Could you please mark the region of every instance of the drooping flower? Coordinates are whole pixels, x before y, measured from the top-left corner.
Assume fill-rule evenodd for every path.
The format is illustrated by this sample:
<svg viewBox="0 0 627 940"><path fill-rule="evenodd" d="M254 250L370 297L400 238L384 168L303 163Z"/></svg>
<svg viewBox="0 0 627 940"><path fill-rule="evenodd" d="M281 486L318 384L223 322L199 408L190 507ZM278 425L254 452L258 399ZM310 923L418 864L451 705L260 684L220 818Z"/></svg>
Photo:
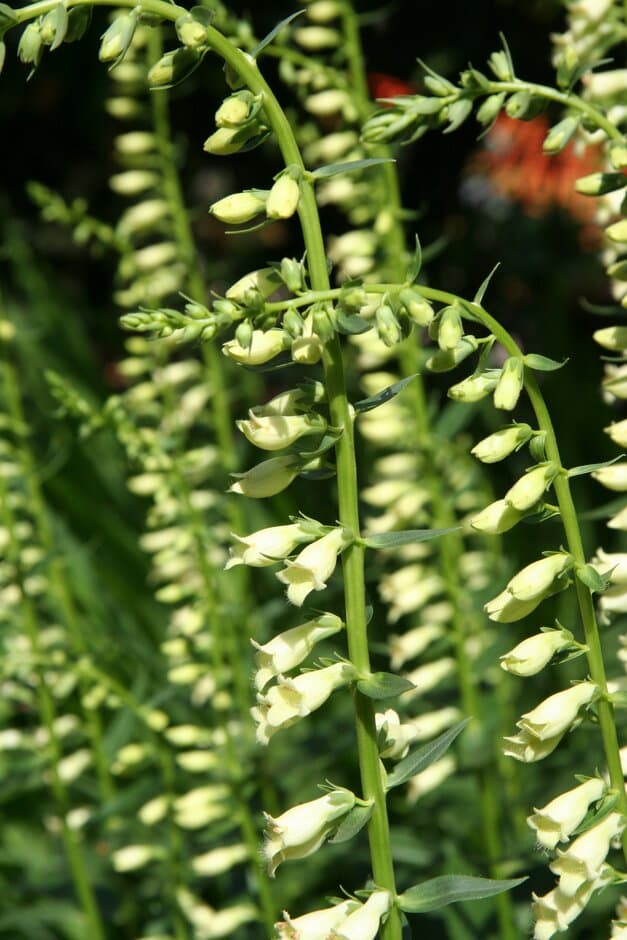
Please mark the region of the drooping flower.
<svg viewBox="0 0 627 940"><path fill-rule="evenodd" d="M247 536L238 536L232 533L235 543L230 550L230 556L225 566L226 569L242 564L258 567L269 566L286 557L301 543L313 540L316 536L315 532L308 526L299 521L288 525L271 527L259 530Z"/></svg>
<svg viewBox="0 0 627 940"><path fill-rule="evenodd" d="M521 730L542 741L548 741L565 733L571 726L576 719L581 708L586 705L590 704L597 694L598 688L594 682L584 681L576 684L567 689L552 695L543 701L530 712L524 714L516 724Z"/></svg>
<svg viewBox="0 0 627 940"><path fill-rule="evenodd" d="M274 925L277 932L277 940L319 940L328 936L329 931L338 926L345 920L347 916L360 907L360 902L353 900L346 900L331 907L314 911L296 918L292 919L287 912L283 912L284 920L279 922Z"/></svg>
<svg viewBox="0 0 627 940"><path fill-rule="evenodd" d="M580 836L564 852L558 851L558 858L549 866L553 872L559 876L559 889L566 897L573 897L583 886L586 882L594 882L598 877L603 863L608 853L612 839L625 829L626 822L622 813L611 813L590 829Z"/></svg>
<svg viewBox="0 0 627 940"><path fill-rule="evenodd" d="M560 795L540 809L534 809L534 813L527 818L527 824L535 831L538 842L548 849L554 849L559 841L566 841L583 820L591 803L595 802L603 796L606 790L606 783L599 778L595 777Z"/></svg>
<svg viewBox="0 0 627 940"><path fill-rule="evenodd" d="M500 657L501 668L514 675L523 677L535 675L548 664L556 652L566 648L571 644L573 638L571 632L564 629L556 629L542 632L529 637L524 640L507 653Z"/></svg>
<svg viewBox="0 0 627 940"><path fill-rule="evenodd" d="M277 573L277 578L287 586L287 595L290 602L297 606L301 606L311 591L325 589L327 581L335 569L338 556L351 542L352 538L345 528L337 527L302 550L294 560L287 559L283 570Z"/></svg>
<svg viewBox="0 0 627 940"><path fill-rule="evenodd" d="M388 913L392 905L392 897L389 891L377 890L371 894L366 903L349 915L344 922L330 932L328 940L373 940L378 934L382 918Z"/></svg>
<svg viewBox="0 0 627 940"><path fill-rule="evenodd" d="M331 613L325 613L315 618L279 634L262 646L252 639L251 642L257 651L255 655L257 670L255 677L255 687L260 690L264 688L270 680L276 676L290 671L300 664L307 656L318 642L340 631L344 625L342 620L336 615Z"/></svg>

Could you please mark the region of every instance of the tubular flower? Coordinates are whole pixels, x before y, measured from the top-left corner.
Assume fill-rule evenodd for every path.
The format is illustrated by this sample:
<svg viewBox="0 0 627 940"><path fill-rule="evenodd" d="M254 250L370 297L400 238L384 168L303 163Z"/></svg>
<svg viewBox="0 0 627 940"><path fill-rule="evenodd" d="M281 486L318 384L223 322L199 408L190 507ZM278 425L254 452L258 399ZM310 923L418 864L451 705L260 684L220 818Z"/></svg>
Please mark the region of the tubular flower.
<svg viewBox="0 0 627 940"><path fill-rule="evenodd" d="M622 833L626 824L622 813L611 813L577 839L563 852L558 851L558 858L549 866L553 872L559 876L559 890L567 897L572 898L588 882L594 882L598 877L603 863L608 853L612 839Z"/></svg>
<svg viewBox="0 0 627 940"><path fill-rule="evenodd" d="M502 428L480 441L472 448L471 452L476 458L485 463L492 463L500 461L519 448L531 437L532 431L531 427L525 423Z"/></svg>
<svg viewBox="0 0 627 940"><path fill-rule="evenodd" d="M263 567L271 565L290 554L300 543L310 541L316 537L309 526L300 522L294 524L265 528L244 537L231 534L236 543L230 550L230 556L225 566L228 569L240 564L244 564L256 567Z"/></svg>
<svg viewBox="0 0 627 940"><path fill-rule="evenodd" d="M288 487L298 474L301 468L301 461L296 456L286 456L271 458L259 464L242 474L231 474L237 481L231 485L230 491L252 498L265 498L275 495Z"/></svg>
<svg viewBox="0 0 627 940"><path fill-rule="evenodd" d="M277 578L287 586L287 595L290 602L297 606L301 606L311 591L325 589L327 581L335 569L338 555L352 542L352 538L344 528L337 527L301 551L294 560L286 560L284 569L277 573Z"/></svg>
<svg viewBox="0 0 627 940"><path fill-rule="evenodd" d="M559 841L566 841L580 824L588 811L590 805L600 799L606 791L606 785L604 781L595 777L560 795L541 809L534 809L534 813L527 818L527 823L536 833L537 841L547 849L554 849Z"/></svg>
<svg viewBox="0 0 627 940"><path fill-rule="evenodd" d="M532 508L538 503L557 474L557 467L551 462L536 465L524 474L507 492L504 498L506 503L521 513Z"/></svg>
<svg viewBox="0 0 627 940"><path fill-rule="evenodd" d="M579 712L582 707L591 703L598 690L597 684L587 681L578 683L563 691L550 696L530 712L524 714L517 725L522 731L526 732L541 741L548 741L565 733L577 718Z"/></svg>
<svg viewBox="0 0 627 940"><path fill-rule="evenodd" d="M523 729L518 735L504 738L505 745L503 751L504 755L525 763L532 763L543 759L553 752L563 737L563 733L558 734L551 738L541 739Z"/></svg>
<svg viewBox="0 0 627 940"><path fill-rule="evenodd" d="M284 920L274 924L277 934L277 940L319 940L327 937L329 931L341 924L347 916L360 907L360 902L352 900L347 900L328 908L317 910L293 919L284 910L283 914Z"/></svg>
<svg viewBox="0 0 627 940"><path fill-rule="evenodd" d="M550 555L528 565L509 581L506 589L515 599L522 602L535 600L544 597L551 588L556 578L560 578L571 565L573 557L569 554L561 552Z"/></svg>
<svg viewBox="0 0 627 940"><path fill-rule="evenodd" d="M266 744L276 731L290 726L300 719L310 714L322 705L336 689L347 684L355 678L355 671L353 665L346 663L335 663L330 666L305 672L291 679L279 675L277 683L269 688L265 693L257 695L257 705L251 709L252 718L257 722L257 739L260 744Z"/></svg>
<svg viewBox="0 0 627 940"><path fill-rule="evenodd" d="M314 853L337 826L341 820L355 805L355 795L350 791L342 788L333 790L318 799L294 806L276 819L265 813L266 824L265 841L263 851L270 875L274 877L276 869L283 861L304 858Z"/></svg>
<svg viewBox="0 0 627 940"><path fill-rule="evenodd" d="M479 531L489 534L501 534L512 528L523 518L523 513L519 511L509 504L505 499L501 499L490 504L470 519L470 525Z"/></svg>
<svg viewBox="0 0 627 940"><path fill-rule="evenodd" d="M365 904L349 915L343 923L337 928L332 929L327 940L374 940L378 933L382 918L387 914L392 905L392 896L388 891L379 890L372 893Z"/></svg>
<svg viewBox="0 0 627 940"><path fill-rule="evenodd" d="M240 364L249 365L258 365L266 363L281 353L289 344L288 337L281 329L272 329L265 332L261 330L253 330L250 341L246 346L241 346L237 339L230 340L223 345L222 350L227 357Z"/></svg>
<svg viewBox="0 0 627 940"><path fill-rule="evenodd" d="M257 667L255 678L255 687L261 691L271 679L296 667L304 660L318 642L340 631L344 625L339 617L331 613L324 613L318 617L281 633L264 645L260 645L253 640L251 641L256 650L255 659Z"/></svg>
<svg viewBox="0 0 627 940"><path fill-rule="evenodd" d="M320 416L315 414L307 415L257 415L251 410L249 414L249 419L236 422L239 429L251 443L261 449L270 451L279 450L287 447L303 436L323 433L326 428L326 421Z"/></svg>
<svg viewBox="0 0 627 940"><path fill-rule="evenodd" d="M527 638L507 653L500 657L501 668L512 674L523 677L535 675L548 664L556 652L566 648L571 644L573 638L571 632L563 629L545 631Z"/></svg>

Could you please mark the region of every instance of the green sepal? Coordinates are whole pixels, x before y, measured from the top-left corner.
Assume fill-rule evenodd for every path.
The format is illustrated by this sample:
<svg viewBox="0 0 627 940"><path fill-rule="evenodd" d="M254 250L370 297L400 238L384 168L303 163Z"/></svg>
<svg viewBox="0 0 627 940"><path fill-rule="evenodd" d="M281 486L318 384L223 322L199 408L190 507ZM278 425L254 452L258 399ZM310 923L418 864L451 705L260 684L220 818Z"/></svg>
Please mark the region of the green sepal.
<svg viewBox="0 0 627 940"><path fill-rule="evenodd" d="M623 454L613 458L613 459L598 463L577 466L567 471L568 478L576 477L582 475L588 474L615 464L623 458Z"/></svg>
<svg viewBox="0 0 627 940"><path fill-rule="evenodd" d="M444 135L456 131L472 112L472 102L467 98L459 98L458 100L449 105L447 111L448 125L443 131Z"/></svg>
<svg viewBox="0 0 627 940"><path fill-rule="evenodd" d="M444 875L429 880L408 889L397 898L397 903L402 910L409 913L420 913L437 910L452 903L487 898L512 889L527 880L527 876L521 878L497 880L465 875Z"/></svg>
<svg viewBox="0 0 627 940"><path fill-rule="evenodd" d="M415 233L415 248L410 260L406 274L406 280L408 284L414 284L420 272L422 265L422 247L418 235Z"/></svg>
<svg viewBox="0 0 627 940"><path fill-rule="evenodd" d="M322 179L367 168L386 163L395 163L395 158L369 158L358 160L331 164L317 168L308 174L309 178L315 180Z"/></svg>
<svg viewBox="0 0 627 940"><path fill-rule="evenodd" d="M304 10L298 10L285 18L278 23L258 44L250 53L252 58L256 59L266 46L271 43L278 34L297 17L303 14Z"/></svg>
<svg viewBox="0 0 627 940"><path fill-rule="evenodd" d="M148 73L148 81L151 89L158 90L165 90L170 89L178 85L187 79L200 65L204 56L205 52L190 47L184 46L175 50L172 54L166 53L154 66L158 66L164 58L168 57L171 63L172 73L172 79L162 82L151 81L151 72Z"/></svg>
<svg viewBox="0 0 627 940"><path fill-rule="evenodd" d="M473 299L473 303L480 305L490 283L492 278L500 265L499 261L493 268L484 280L480 285Z"/></svg>
<svg viewBox="0 0 627 940"><path fill-rule="evenodd" d="M530 453L535 462L540 463L546 461L546 453L545 449L546 439L545 431L540 433L536 434L530 439L529 446Z"/></svg>
<svg viewBox="0 0 627 940"><path fill-rule="evenodd" d="M336 326L339 333L350 335L360 334L366 332L372 328L372 324L357 314L348 314L340 307L337 311L335 319Z"/></svg>
<svg viewBox="0 0 627 940"><path fill-rule="evenodd" d="M335 445L340 435L339 433L326 433L314 451L294 451L307 462L313 459L324 454Z"/></svg>
<svg viewBox="0 0 627 940"><path fill-rule="evenodd" d="M357 414L369 411L385 403L397 395L412 381L419 375L416 373L407 377L392 385L386 387L373 396L355 403L354 407Z"/></svg>
<svg viewBox="0 0 627 940"><path fill-rule="evenodd" d="M609 697L614 707L620 709L627 709L627 690L623 690L618 690L610 694Z"/></svg>
<svg viewBox="0 0 627 940"><path fill-rule="evenodd" d="M602 575L594 568L588 564L576 567L575 572L575 577L593 593L600 593L606 590L610 582L608 578Z"/></svg>
<svg viewBox="0 0 627 940"><path fill-rule="evenodd" d="M64 42L67 32L69 23L68 18L68 11L63 3L59 3L56 7L47 14L46 20L50 19L54 33L54 38L50 46L50 51L54 51Z"/></svg>
<svg viewBox="0 0 627 940"><path fill-rule="evenodd" d="M460 530L460 526L440 529L419 529L403 530L395 532L381 533L376 534L363 538L362 542L367 547L375 549L387 549L413 543L427 541Z"/></svg>
<svg viewBox="0 0 627 940"><path fill-rule="evenodd" d="M409 754L399 762L388 776L386 783L386 790L391 789L402 784L441 758L471 719L466 718L447 730L436 738L417 750Z"/></svg>
<svg viewBox="0 0 627 940"><path fill-rule="evenodd" d="M374 802L366 805L355 805L351 811L343 818L334 835L328 841L335 844L346 842L355 836L368 822L371 817L374 810Z"/></svg>
<svg viewBox="0 0 627 940"><path fill-rule="evenodd" d="M0 2L0 38L9 29L18 23L18 17L11 7Z"/></svg>
<svg viewBox="0 0 627 940"><path fill-rule="evenodd" d="M381 700L395 697L415 687L411 681L403 677L396 674L384 672L377 672L372 674L367 678L359 679L356 684L357 688L361 693L369 698L376 700Z"/></svg>
<svg viewBox="0 0 627 940"><path fill-rule="evenodd" d="M562 368L570 360L566 359L562 362L559 362L543 355L530 353L525 355L523 359L524 364L529 368L536 371L551 372Z"/></svg>
<svg viewBox="0 0 627 940"><path fill-rule="evenodd" d="M92 16L92 6L78 6L71 8L68 12L68 27L65 39L65 43L72 43L81 39L86 32L91 22Z"/></svg>

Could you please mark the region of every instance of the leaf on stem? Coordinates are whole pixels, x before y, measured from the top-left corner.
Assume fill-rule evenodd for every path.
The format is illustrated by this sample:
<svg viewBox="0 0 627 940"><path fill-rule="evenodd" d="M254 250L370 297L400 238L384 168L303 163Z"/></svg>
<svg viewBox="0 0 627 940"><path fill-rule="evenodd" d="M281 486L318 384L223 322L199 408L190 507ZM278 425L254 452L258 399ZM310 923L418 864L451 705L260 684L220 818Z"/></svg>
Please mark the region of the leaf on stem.
<svg viewBox="0 0 627 940"><path fill-rule="evenodd" d="M484 296L490 283L492 278L500 265L500 262L498 262L483 281L480 285L472 301L477 304L481 304Z"/></svg>
<svg viewBox="0 0 627 940"><path fill-rule="evenodd" d="M290 23L296 18L304 13L304 10L298 10L282 20L265 36L251 52L250 55L253 59L256 59L266 46L271 43L274 38Z"/></svg>
<svg viewBox="0 0 627 940"><path fill-rule="evenodd" d="M317 168L309 173L310 178L316 180L363 169L377 165L396 162L394 158L369 158L358 160L331 164Z"/></svg>
<svg viewBox="0 0 627 940"><path fill-rule="evenodd" d="M459 530L460 526L438 529L417 529L375 534L367 537L363 539L363 543L366 547L378 549L384 549L396 547L403 545L430 540Z"/></svg>
<svg viewBox="0 0 627 940"><path fill-rule="evenodd" d="M414 284L420 272L422 265L422 247L418 235L415 233L415 248L409 263L406 274L407 283Z"/></svg>
<svg viewBox="0 0 627 940"><path fill-rule="evenodd" d="M398 903L402 910L411 913L420 913L439 909L452 903L487 898L511 889L526 881L528 877L498 880L465 875L445 875L434 878L410 888L398 897Z"/></svg>
<svg viewBox="0 0 627 940"><path fill-rule="evenodd" d="M371 817L374 809L374 802L367 805L356 805L342 820L333 837L328 840L331 843L340 843L348 841L360 831L367 823Z"/></svg>
<svg viewBox="0 0 627 940"><path fill-rule="evenodd" d="M530 353L524 356L523 361L526 366L533 370L546 372L555 371L562 368L570 360L566 359L562 362L559 362L543 355Z"/></svg>
<svg viewBox="0 0 627 940"><path fill-rule="evenodd" d="M578 466L568 470L567 474L569 478L585 475L610 466L623 459L623 455L618 455L617 457L603 462Z"/></svg>
<svg viewBox="0 0 627 940"><path fill-rule="evenodd" d="M386 387L371 397L362 400L355 403L354 407L357 414L369 411L385 403L397 395L412 381L417 377L419 372L407 377L392 385Z"/></svg>
<svg viewBox="0 0 627 940"><path fill-rule="evenodd" d="M412 752L399 762L388 776L386 786L387 790L400 785L428 767L443 756L457 737L464 729L471 718L467 718L445 731L445 732L416 751Z"/></svg>
<svg viewBox="0 0 627 940"><path fill-rule="evenodd" d="M403 677L392 673L382 672L372 673L368 678L361 679L356 683L357 689L364 695L375 700L381 700L395 697L411 689L415 688L414 683Z"/></svg>

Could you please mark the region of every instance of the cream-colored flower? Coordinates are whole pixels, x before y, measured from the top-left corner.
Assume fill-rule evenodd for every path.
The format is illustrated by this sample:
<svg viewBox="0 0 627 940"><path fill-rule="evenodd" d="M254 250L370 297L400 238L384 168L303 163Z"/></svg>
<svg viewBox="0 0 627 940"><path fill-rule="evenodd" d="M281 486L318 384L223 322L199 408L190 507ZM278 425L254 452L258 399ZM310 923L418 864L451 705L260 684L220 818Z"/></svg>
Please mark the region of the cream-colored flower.
<svg viewBox="0 0 627 940"><path fill-rule="evenodd" d="M523 360L519 357L511 357L506 360L501 372L494 394L493 401L496 408L510 411L514 409L518 401L523 387L524 377L524 367Z"/></svg>
<svg viewBox="0 0 627 940"><path fill-rule="evenodd" d="M550 868L559 878L559 889L566 897L573 897L583 886L586 882L594 882L598 877L603 863L609 851L612 839L622 833L627 823L621 813L611 813L590 829L580 836L564 851L558 851L558 858L551 863Z"/></svg>
<svg viewBox="0 0 627 940"><path fill-rule="evenodd" d="M572 556L564 552L551 554L528 565L510 580L506 589L516 600L523 602L542 599L552 587L556 579L562 576L572 566Z"/></svg>
<svg viewBox="0 0 627 940"><path fill-rule="evenodd" d="M519 448L531 437L532 429L528 424L519 424L502 428L480 441L472 448L471 452L476 458L485 463L492 463L500 461Z"/></svg>
<svg viewBox="0 0 627 940"><path fill-rule="evenodd" d="M530 712L524 714L516 725L522 730L542 741L547 741L564 734L571 726L577 718L581 708L591 703L597 694L598 688L596 684L588 681L580 682L561 692L555 693L544 700Z"/></svg>
<svg viewBox="0 0 627 940"><path fill-rule="evenodd" d="M222 351L227 357L240 364L249 365L258 365L266 363L281 353L289 344L289 340L286 334L281 329L271 329L267 331L253 330L250 342L247 346L241 346L237 339L230 340L223 344Z"/></svg>
<svg viewBox="0 0 627 940"><path fill-rule="evenodd" d="M338 825L341 820L355 805L355 795L350 791L342 788L333 790L318 799L294 806L276 819L265 813L266 823L265 842L263 850L269 873L273 878L277 867L284 861L304 858L315 852Z"/></svg>
<svg viewBox="0 0 627 940"><path fill-rule="evenodd" d="M319 940L328 936L329 931L342 923L348 915L360 907L360 902L352 900L347 900L331 907L314 911L296 918L292 919L286 911L282 912L284 919L274 925L277 933L277 940Z"/></svg>
<svg viewBox="0 0 627 940"><path fill-rule="evenodd" d="M230 487L230 491L252 498L266 498L277 494L287 488L299 473L302 463L297 456L288 455L280 457L271 458L257 465L244 473L231 475L237 479Z"/></svg>
<svg viewBox="0 0 627 940"><path fill-rule="evenodd" d="M527 824L535 831L538 842L548 849L554 849L559 841L566 841L583 820L591 804L600 799L606 791L606 785L604 781L596 777L588 780L576 787L558 796L541 809L534 809L534 813L527 818Z"/></svg>
<svg viewBox="0 0 627 940"><path fill-rule="evenodd" d="M546 462L535 466L524 474L507 492L504 498L507 503L520 512L524 512L534 507L542 498L546 490L557 474L557 467L551 462Z"/></svg>
<svg viewBox="0 0 627 940"><path fill-rule="evenodd" d="M273 677L288 672L300 664L307 656L318 642L340 631L344 625L342 620L336 615L331 613L324 613L318 617L281 633L262 646L255 641L251 641L256 650L255 658L257 669L255 676L255 687L261 691Z"/></svg>
<svg viewBox="0 0 627 940"><path fill-rule="evenodd" d="M230 550L230 556L225 566L227 569L240 564L258 567L269 566L286 557L301 543L313 540L316 536L310 527L298 522L291 524L266 528L253 533L248 536L241 537L231 533L235 543Z"/></svg>
<svg viewBox="0 0 627 940"><path fill-rule="evenodd" d="M543 598L537 598L527 601L521 601L516 599L507 589L484 605L484 609L490 619L496 622L508 623L517 621L525 617L535 609Z"/></svg>
<svg viewBox="0 0 627 940"><path fill-rule="evenodd" d="M338 555L351 543L352 539L345 529L337 527L315 541L300 552L294 560L287 559L283 570L277 573L277 578L287 586L287 596L292 605L301 606L312 590L320 591L326 588L326 583L336 567Z"/></svg>
<svg viewBox="0 0 627 940"><path fill-rule="evenodd" d="M545 758L558 746L565 732L560 733L551 738L541 739L523 729L518 735L504 738L504 745L503 752L505 756L509 756L521 762L528 763L536 762Z"/></svg>
<svg viewBox="0 0 627 940"><path fill-rule="evenodd" d="M267 198L266 211L268 218L275 219L286 219L291 217L297 210L300 198L300 184L288 171L280 175L273 185Z"/></svg>
<svg viewBox="0 0 627 940"><path fill-rule="evenodd" d="M322 417L316 414L296 415L259 415L250 410L248 420L240 420L236 422L238 428L253 445L265 450L272 451L286 448L302 437L307 435L324 433L327 424Z"/></svg>
<svg viewBox="0 0 627 940"><path fill-rule="evenodd" d="M337 928L332 928L327 940L373 940L378 935L382 919L389 911L392 905L392 895L386 890L377 890L371 894L367 901L360 907L349 915Z"/></svg>
<svg viewBox="0 0 627 940"><path fill-rule="evenodd" d="M479 531L489 534L501 534L509 530L523 518L523 513L517 510L503 499L492 503L470 518L470 525Z"/></svg>
<svg viewBox="0 0 627 940"><path fill-rule="evenodd" d="M500 657L501 668L512 674L523 677L535 675L548 664L556 652L566 648L571 644L573 638L571 632L563 629L556 629L542 632L529 637L524 640L507 653Z"/></svg>

